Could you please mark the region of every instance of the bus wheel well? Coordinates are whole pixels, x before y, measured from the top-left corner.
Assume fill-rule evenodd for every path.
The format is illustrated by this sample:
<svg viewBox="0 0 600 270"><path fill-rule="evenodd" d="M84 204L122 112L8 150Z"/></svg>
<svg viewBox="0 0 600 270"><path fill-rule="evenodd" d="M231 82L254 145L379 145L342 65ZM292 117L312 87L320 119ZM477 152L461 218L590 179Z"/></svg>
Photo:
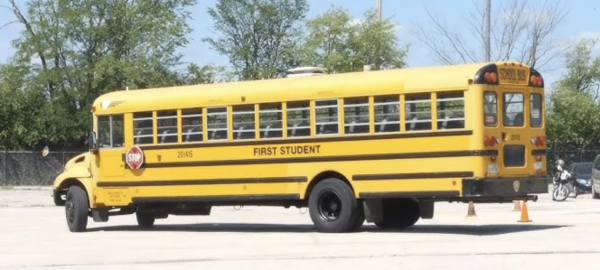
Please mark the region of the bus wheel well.
<svg viewBox="0 0 600 270"><path fill-rule="evenodd" d="M62 182L56 191L54 195L54 201L56 206L64 206L66 200L61 197L65 196L65 199L69 188L72 186L78 186L82 188L86 193L87 194L89 200L89 195L87 190L85 187L78 179L74 178L70 178Z"/></svg>
<svg viewBox="0 0 600 270"><path fill-rule="evenodd" d="M335 178L340 180L344 182L354 191L353 187L346 177L342 174L338 172L334 171L324 171L315 176L311 181L306 191L305 196L305 200L309 200L308 199L313 188L321 181L330 178Z"/></svg>

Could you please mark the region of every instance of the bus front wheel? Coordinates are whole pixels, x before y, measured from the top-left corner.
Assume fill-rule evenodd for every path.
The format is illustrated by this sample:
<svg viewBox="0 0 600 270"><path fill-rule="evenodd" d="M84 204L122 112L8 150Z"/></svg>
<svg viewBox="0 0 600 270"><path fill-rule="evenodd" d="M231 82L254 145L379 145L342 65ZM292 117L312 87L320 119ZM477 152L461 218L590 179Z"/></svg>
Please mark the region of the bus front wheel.
<svg viewBox="0 0 600 270"><path fill-rule="evenodd" d="M309 198L309 210L311 218L318 231L323 232L344 232L356 230L362 225L365 219L364 210L361 203L356 199L352 190L346 183L338 179L333 178L329 178L318 183L311 192Z"/></svg>
<svg viewBox="0 0 600 270"><path fill-rule="evenodd" d="M138 212L140 211L136 212L136 216L137 222L139 227L143 229L147 229L151 228L154 224L156 218L153 212Z"/></svg>
<svg viewBox="0 0 600 270"><path fill-rule="evenodd" d="M402 229L410 227L414 225L420 218L420 210L419 203L411 199L389 199L383 201L383 221L374 223L375 225L382 229Z"/></svg>
<svg viewBox="0 0 600 270"><path fill-rule="evenodd" d="M74 185L74 186L69 187L66 197L65 204L65 211L68 227L71 232L81 232L86 230L88 220L89 204L86 192L79 186Z"/></svg>

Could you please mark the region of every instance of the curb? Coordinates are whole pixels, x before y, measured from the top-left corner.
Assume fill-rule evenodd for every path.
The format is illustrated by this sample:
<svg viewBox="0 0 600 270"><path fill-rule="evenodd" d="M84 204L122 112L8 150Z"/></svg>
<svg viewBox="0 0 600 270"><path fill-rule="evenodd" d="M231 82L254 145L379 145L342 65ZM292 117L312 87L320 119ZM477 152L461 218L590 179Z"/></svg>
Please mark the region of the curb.
<svg viewBox="0 0 600 270"><path fill-rule="evenodd" d="M52 186L15 186L10 189L15 190L39 190L48 191L52 191Z"/></svg>

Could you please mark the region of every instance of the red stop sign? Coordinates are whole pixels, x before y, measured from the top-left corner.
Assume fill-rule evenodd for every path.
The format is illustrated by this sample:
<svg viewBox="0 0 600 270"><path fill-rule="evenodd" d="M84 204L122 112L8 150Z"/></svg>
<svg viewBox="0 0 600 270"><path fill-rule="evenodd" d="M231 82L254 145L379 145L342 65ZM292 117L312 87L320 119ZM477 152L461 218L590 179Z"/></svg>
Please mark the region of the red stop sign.
<svg viewBox="0 0 600 270"><path fill-rule="evenodd" d="M139 169L142 165L144 161L144 155L142 150L137 146L133 146L127 151L125 159L127 165L132 169Z"/></svg>

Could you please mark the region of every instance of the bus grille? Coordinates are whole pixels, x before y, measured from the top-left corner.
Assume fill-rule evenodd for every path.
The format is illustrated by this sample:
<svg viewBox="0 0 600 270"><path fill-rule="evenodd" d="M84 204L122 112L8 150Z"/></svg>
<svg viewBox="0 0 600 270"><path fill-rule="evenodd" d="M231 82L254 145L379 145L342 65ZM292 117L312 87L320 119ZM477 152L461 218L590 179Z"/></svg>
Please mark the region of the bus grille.
<svg viewBox="0 0 600 270"><path fill-rule="evenodd" d="M506 145L504 148L504 166L507 167L521 167L525 165L525 147L521 145Z"/></svg>

